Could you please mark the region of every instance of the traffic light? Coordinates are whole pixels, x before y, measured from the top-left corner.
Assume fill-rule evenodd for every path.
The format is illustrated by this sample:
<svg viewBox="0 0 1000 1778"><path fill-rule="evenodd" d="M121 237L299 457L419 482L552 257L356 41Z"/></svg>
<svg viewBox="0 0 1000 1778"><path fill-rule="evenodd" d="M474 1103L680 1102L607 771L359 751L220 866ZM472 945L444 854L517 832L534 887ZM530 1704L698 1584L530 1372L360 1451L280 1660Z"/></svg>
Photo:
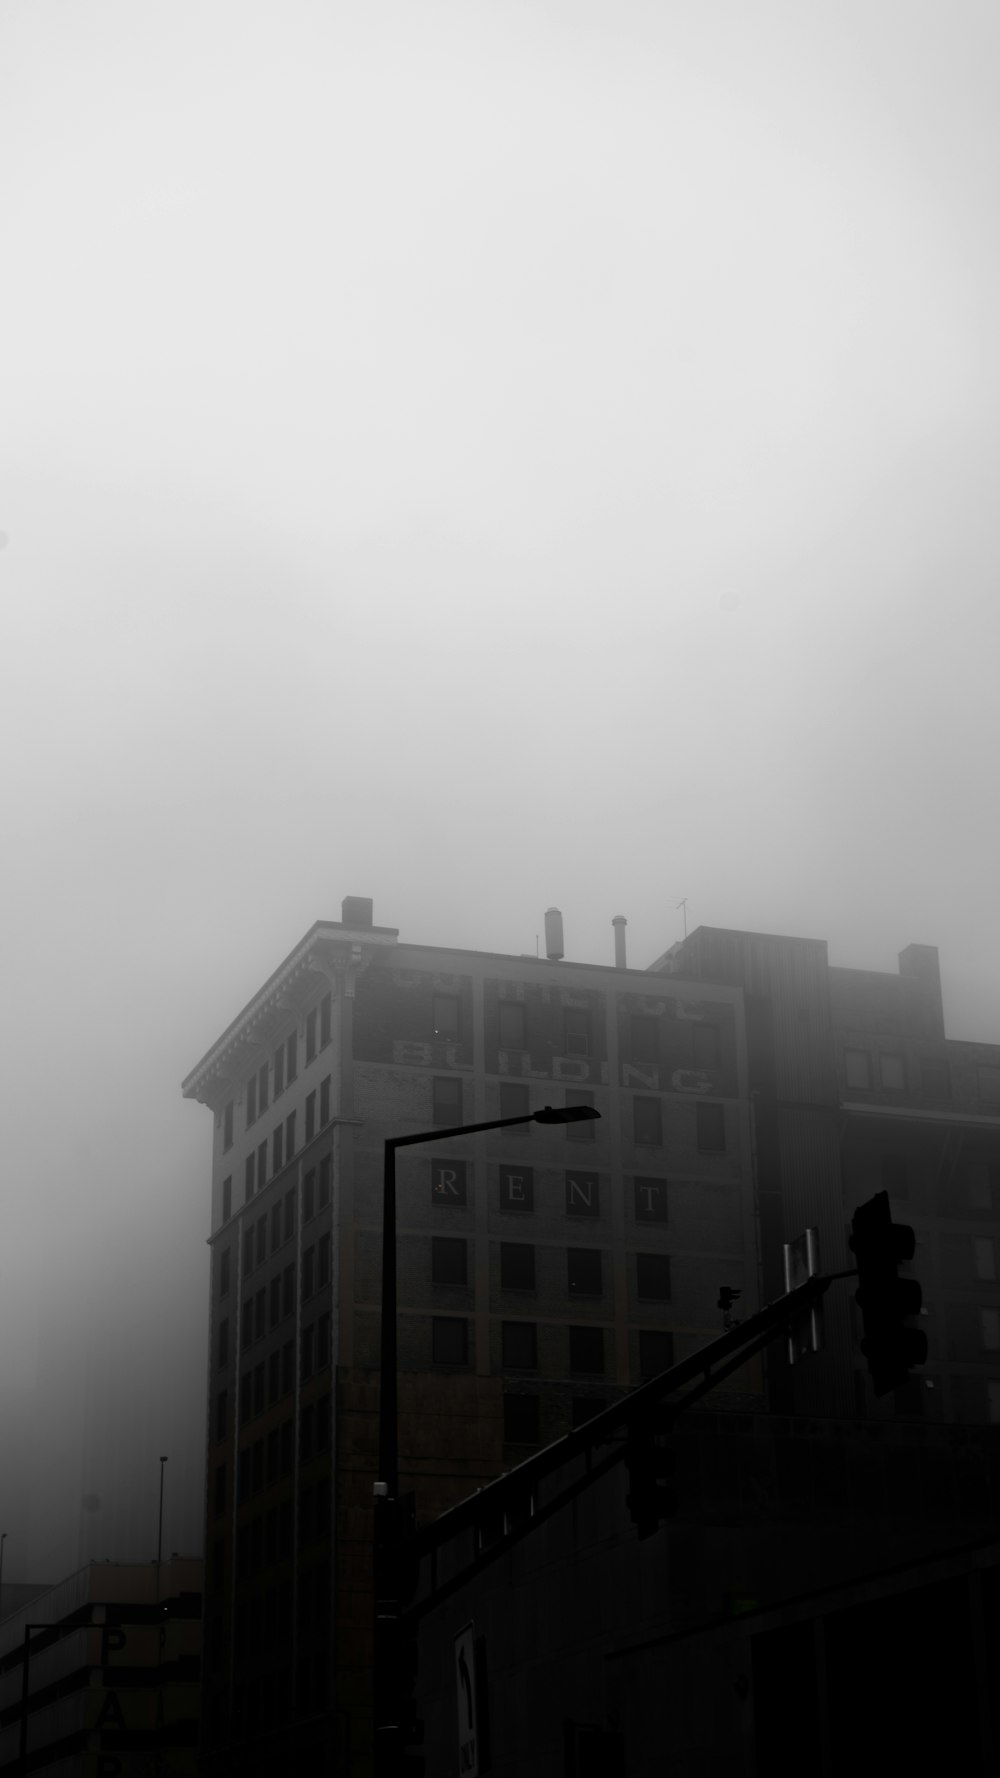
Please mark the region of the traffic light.
<svg viewBox="0 0 1000 1778"><path fill-rule="evenodd" d="M629 1489L625 1502L640 1539L654 1535L661 1521L673 1515L677 1509L677 1497L671 1482L675 1468L675 1455L663 1437L669 1429L669 1420L648 1413L631 1424L627 1432L625 1460L629 1478Z"/></svg>
<svg viewBox="0 0 1000 1778"><path fill-rule="evenodd" d="M919 1313L922 1303L922 1290L918 1281L898 1278L898 1266L914 1257L915 1239L913 1228L892 1223L888 1193L881 1192L854 1212L849 1244L856 1257L859 1285L854 1297L862 1312L864 1335L861 1343L876 1396L882 1396L903 1384L913 1366L925 1364L928 1350L926 1336L920 1331L903 1325L907 1318Z"/></svg>

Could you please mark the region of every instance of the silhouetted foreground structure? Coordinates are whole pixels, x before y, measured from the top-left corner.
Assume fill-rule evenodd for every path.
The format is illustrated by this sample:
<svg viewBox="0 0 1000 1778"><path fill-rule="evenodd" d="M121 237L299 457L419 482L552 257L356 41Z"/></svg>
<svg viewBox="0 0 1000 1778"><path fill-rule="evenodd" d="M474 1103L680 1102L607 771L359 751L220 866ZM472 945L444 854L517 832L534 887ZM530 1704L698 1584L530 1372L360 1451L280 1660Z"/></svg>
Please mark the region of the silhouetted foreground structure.
<svg viewBox="0 0 1000 1778"><path fill-rule="evenodd" d="M38 1593L0 1624L0 1773L48 1773L59 1778L146 1778L150 1774L195 1774L200 1727L202 1562L175 1556L158 1564L93 1563L53 1588Z"/></svg>
<svg viewBox="0 0 1000 1778"><path fill-rule="evenodd" d="M887 1188L896 1217L916 1226L931 1352L924 1375L877 1403L869 1391L849 1286L827 1293L824 1350L791 1370L779 1343L728 1379L716 1426L755 1426L864 1422L861 1440L951 1438L952 1421L988 1445L1000 1406L1000 1294L996 1270L1000 1212L1000 1048L945 1040L935 951L912 945L896 977L830 969L824 943L701 929L647 970L590 965L565 962L555 921L545 959L401 944L395 929L374 926L370 901L348 897L341 921L316 924L183 1083L214 1115L206 1613L206 1772L217 1774L286 1768L365 1772L370 1734L371 1530L378 1406L379 1258L383 1146L389 1136L530 1112L545 1104L593 1103L602 1121L548 1132L535 1126L415 1148L400 1158L398 1208L400 1470L424 1523L720 1332L719 1286L736 1289L742 1315L782 1293L782 1244L818 1227L825 1272L852 1265L846 1239L856 1204ZM746 1536L740 1519L729 1522L716 1563L735 1570ZM817 1588L843 1577L834 1557L814 1570Z"/></svg>
<svg viewBox="0 0 1000 1778"><path fill-rule="evenodd" d="M458 1770L463 1745L481 1772L531 1778L659 1778L663 1772L833 1778L873 1771L996 1773L1000 1746L1000 1442L994 1430L797 1420L768 1415L701 1414L681 1416L670 1439L678 1510L656 1535L639 1541L626 1505L627 1473L622 1461L542 1523L548 1502L584 1466L569 1464L519 1496L516 1473L476 1497L449 1536L442 1521L431 1558L426 1547L410 1609L418 1655L413 1693L427 1775Z"/></svg>

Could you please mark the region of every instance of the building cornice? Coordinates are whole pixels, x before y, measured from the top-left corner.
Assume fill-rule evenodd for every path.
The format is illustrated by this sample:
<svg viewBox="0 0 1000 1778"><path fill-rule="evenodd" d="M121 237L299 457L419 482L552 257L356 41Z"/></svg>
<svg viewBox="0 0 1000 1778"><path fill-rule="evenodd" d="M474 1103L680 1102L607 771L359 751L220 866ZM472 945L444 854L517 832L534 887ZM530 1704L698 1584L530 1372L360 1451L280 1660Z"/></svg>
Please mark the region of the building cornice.
<svg viewBox="0 0 1000 1778"><path fill-rule="evenodd" d="M286 1021L288 1013L303 1008L315 990L315 976L326 979L335 993L339 984L348 995L353 991L353 975L367 965L377 951L397 945L398 929L377 927L352 928L336 922L317 922L183 1081L181 1095L218 1108L221 1087L228 1096L230 1086L241 1080L253 1064L255 1055L266 1045L276 1027Z"/></svg>

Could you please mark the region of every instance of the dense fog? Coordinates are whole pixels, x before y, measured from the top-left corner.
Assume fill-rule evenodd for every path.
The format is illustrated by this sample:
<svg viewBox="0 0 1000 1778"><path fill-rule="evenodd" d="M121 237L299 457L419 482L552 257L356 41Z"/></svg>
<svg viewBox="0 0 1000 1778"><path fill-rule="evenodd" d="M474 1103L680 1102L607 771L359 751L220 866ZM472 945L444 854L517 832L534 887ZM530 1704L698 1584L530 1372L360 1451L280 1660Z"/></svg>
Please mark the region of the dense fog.
<svg viewBox="0 0 1000 1778"><path fill-rule="evenodd" d="M995 806L1000 288L996 8L976 0L848 0L820 9L789 0L315 3L12 0L1 16L4 399L0 423L6 1150L0 1280L0 1528L7 1532L4 1580L56 1580L87 1559L154 1557L160 1454L167 1454L164 1550L200 1551L211 1115L180 1097L180 1081L315 919L337 919L343 894L373 896L376 919L416 942L533 952L546 906L564 909L568 957L612 961L611 915L628 915L629 963L642 966L699 923L827 937L833 963L888 970L911 941L940 946L949 1035L1000 1040Z"/></svg>

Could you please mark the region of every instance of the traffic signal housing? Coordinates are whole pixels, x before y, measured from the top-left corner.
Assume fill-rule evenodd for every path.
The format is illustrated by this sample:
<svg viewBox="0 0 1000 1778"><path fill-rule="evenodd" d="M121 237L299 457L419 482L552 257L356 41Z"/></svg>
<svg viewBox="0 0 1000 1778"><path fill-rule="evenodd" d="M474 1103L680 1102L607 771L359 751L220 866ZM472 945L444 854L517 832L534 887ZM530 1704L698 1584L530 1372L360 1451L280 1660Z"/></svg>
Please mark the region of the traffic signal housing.
<svg viewBox="0 0 1000 1778"><path fill-rule="evenodd" d="M915 1236L913 1228L892 1223L888 1193L881 1192L854 1212L849 1243L857 1261L858 1283L855 1299L862 1313L864 1333L861 1345L877 1398L897 1388L906 1380L912 1367L926 1363L928 1347L925 1333L905 1325L907 1318L917 1315L922 1307L922 1290L918 1281L898 1277L898 1266L914 1258Z"/></svg>
<svg viewBox="0 0 1000 1778"><path fill-rule="evenodd" d="M625 1458L629 1481L626 1504L640 1539L653 1535L663 1520L674 1515L677 1509L677 1497L672 1481L676 1466L674 1452L665 1440L671 1424L666 1416L647 1412L629 1426L627 1433Z"/></svg>

